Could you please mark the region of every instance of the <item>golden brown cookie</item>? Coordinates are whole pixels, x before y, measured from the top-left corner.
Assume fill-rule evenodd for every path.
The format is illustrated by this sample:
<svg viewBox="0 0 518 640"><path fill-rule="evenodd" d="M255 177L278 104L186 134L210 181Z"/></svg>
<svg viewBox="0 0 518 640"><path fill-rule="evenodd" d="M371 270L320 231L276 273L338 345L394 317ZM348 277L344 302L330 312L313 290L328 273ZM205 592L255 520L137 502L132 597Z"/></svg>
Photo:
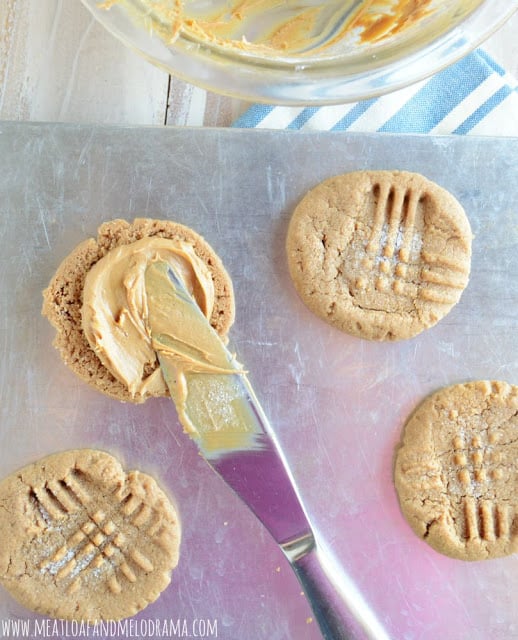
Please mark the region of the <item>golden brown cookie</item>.
<svg viewBox="0 0 518 640"><path fill-rule="evenodd" d="M42 312L57 331L54 343L65 363L82 379L110 397L125 401L142 402L151 396L132 396L124 385L111 374L91 348L81 326L82 295L85 278L90 269L111 250L122 245L128 245L146 237L160 237L183 241L192 245L195 253L210 268L215 292L215 302L210 321L221 336L225 337L234 320L234 300L232 283L220 259L206 241L190 228L172 221L147 219L136 219L131 223L124 220L114 220L99 226L97 238L87 239L79 245L63 260L45 291ZM157 361L145 374L149 376L158 365Z"/></svg>
<svg viewBox="0 0 518 640"><path fill-rule="evenodd" d="M371 340L398 340L412 337L432 326L445 316L458 301L468 281L471 257L471 229L463 208L450 193L418 174L398 171L358 171L328 179L310 191L297 206L289 224L286 246L290 273L297 291L304 302L315 314L347 333Z"/></svg>
<svg viewBox="0 0 518 640"><path fill-rule="evenodd" d="M518 387L495 381L478 381L444 388L426 399L410 418L405 426L402 443L396 455L395 468L395 484L403 514L417 535L439 552L452 557L465 560L478 560L508 555L518 550Z"/></svg>
<svg viewBox="0 0 518 640"><path fill-rule="evenodd" d="M180 525L174 508L153 478L138 471L125 472L115 458L104 452L85 449L53 454L16 472L0 482L0 582L23 605L42 614L57 618L80 620L115 620L133 615L155 600L170 582L172 569L177 565L180 540Z"/></svg>

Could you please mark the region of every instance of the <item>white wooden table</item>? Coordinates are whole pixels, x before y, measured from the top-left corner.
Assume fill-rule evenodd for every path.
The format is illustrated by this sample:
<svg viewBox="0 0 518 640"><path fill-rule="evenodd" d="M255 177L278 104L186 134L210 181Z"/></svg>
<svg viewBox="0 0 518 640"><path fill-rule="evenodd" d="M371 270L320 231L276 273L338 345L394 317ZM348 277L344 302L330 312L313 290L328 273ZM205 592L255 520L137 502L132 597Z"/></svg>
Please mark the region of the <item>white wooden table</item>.
<svg viewBox="0 0 518 640"><path fill-rule="evenodd" d="M121 44L100 26L78 0L0 0L0 120L15 120L104 123L109 124L228 126L248 106L245 102L216 95L169 76ZM518 13L483 46L508 71L518 75Z"/></svg>

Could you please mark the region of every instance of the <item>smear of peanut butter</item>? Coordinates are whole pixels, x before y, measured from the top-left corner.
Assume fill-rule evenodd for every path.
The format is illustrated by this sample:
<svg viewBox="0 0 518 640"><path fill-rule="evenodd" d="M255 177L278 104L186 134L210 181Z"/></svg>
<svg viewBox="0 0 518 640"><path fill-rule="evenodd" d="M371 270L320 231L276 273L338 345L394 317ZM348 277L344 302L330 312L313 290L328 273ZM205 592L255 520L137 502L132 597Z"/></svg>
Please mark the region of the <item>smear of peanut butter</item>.
<svg viewBox="0 0 518 640"><path fill-rule="evenodd" d="M435 10L438 4L435 0L340 0L333 2L306 2L294 7L284 0L235 0L229 3L215 2L206 9L200 9L197 2L185 0L140 0L140 6L146 9L146 27L154 29L167 43L173 43L180 33L200 41L224 47L271 55L312 54L322 52L341 41L350 38L362 44L378 42L391 37L416 24ZM135 14L134 2L130 0L106 0L99 5L109 9L114 4L120 4ZM475 5L477 0L464 0L463 5Z"/></svg>
<svg viewBox="0 0 518 640"><path fill-rule="evenodd" d="M165 395L167 387L157 362L157 357L152 342L148 319L149 315L145 282L146 269L151 262L160 260L168 264L180 275L188 292L193 296L204 315L210 319L214 304L214 287L209 269L187 242L157 237L147 237L128 245L123 245L112 250L93 266L87 275L83 289L82 328L91 347L108 370L127 387L132 396ZM186 325L178 328L186 333L190 331L191 319L185 315L176 318L175 322Z"/></svg>
<svg viewBox="0 0 518 640"><path fill-rule="evenodd" d="M182 282L166 263L153 260L146 269L145 278L148 311L147 324L154 349L158 355L163 375L177 410L180 421L188 433L197 440L200 447L206 453L253 446L255 436L260 430L257 420L249 404L247 393L242 384L245 372L232 356L184 287Z"/></svg>
<svg viewBox="0 0 518 640"><path fill-rule="evenodd" d="M374 0L366 2L350 25L350 29L360 29L360 42L375 42L394 35L420 21L431 13L431 0L397 0L393 5L390 12L381 12L375 8L378 3Z"/></svg>

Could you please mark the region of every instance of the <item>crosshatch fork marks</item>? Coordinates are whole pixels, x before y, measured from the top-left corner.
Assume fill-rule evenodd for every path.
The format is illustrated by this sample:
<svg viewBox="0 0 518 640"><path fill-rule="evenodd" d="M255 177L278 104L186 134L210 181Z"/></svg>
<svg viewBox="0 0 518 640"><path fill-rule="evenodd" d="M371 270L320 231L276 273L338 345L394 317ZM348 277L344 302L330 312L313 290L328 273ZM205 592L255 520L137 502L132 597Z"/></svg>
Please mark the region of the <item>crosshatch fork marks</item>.
<svg viewBox="0 0 518 640"><path fill-rule="evenodd" d="M417 189L382 182L374 184L372 189L375 205L372 227L364 249L366 254L361 264L365 275L356 280L357 289L365 289L369 280L379 292L389 288L400 297L417 298L426 303L450 305L455 304L466 284L470 269L442 255L422 250L423 239L422 232L417 229L418 219L422 219L431 197L427 192L421 192ZM411 266L419 263L418 283L415 283L415 272Z"/></svg>
<svg viewBox="0 0 518 640"><path fill-rule="evenodd" d="M309 309L328 323L349 334L374 341L395 341L411 338L440 321L459 300L469 278L472 236L469 221L462 206L450 192L419 174L403 171L372 171L366 170L347 173L330 178L318 184L301 199L292 214L286 236L286 249L290 274L298 294ZM447 264L450 260L456 264L452 270Z"/></svg>
<svg viewBox="0 0 518 640"><path fill-rule="evenodd" d="M3 479L0 483L0 530L4 532L0 573L0 582L20 603L42 615L68 620L118 620L134 615L156 599L170 582L172 570L178 565L181 529L175 507L153 477L137 470L125 471L117 459L105 451L90 449L76 449L58 452L40 459ZM125 516L123 508L132 512Z"/></svg>
<svg viewBox="0 0 518 640"><path fill-rule="evenodd" d="M122 496L111 495L110 506L114 512L113 517L109 517L103 508L98 508L89 516L84 503L98 503L89 494L84 486L74 486L74 492L66 476L64 480L50 480L43 487L31 488L31 502L49 526L59 526L64 517L70 516L79 517L78 521L67 535L65 542L52 555L41 562L39 568L42 573L50 573L58 581L66 581L68 593L73 594L79 590L82 582L94 576L104 580L111 593L118 594L123 590L124 582L135 583L140 572L150 573L156 570L153 562L135 540L130 540L121 529L135 527L139 537L144 537L167 550L169 540L162 517L155 509L130 492Z"/></svg>
<svg viewBox="0 0 518 640"><path fill-rule="evenodd" d="M394 469L394 482L403 514L416 533L432 547L445 555L463 560L483 560L511 555L518 551L518 504L516 491L518 448L518 387L504 381L488 379L443 387L423 400L410 416L404 427L401 444L397 451Z"/></svg>

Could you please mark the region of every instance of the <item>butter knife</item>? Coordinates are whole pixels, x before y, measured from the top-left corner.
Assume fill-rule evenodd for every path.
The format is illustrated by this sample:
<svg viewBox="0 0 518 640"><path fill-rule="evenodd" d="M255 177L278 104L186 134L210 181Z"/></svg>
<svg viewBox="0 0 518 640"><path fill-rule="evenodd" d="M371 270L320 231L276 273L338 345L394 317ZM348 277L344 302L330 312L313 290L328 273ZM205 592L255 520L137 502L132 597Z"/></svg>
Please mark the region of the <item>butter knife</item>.
<svg viewBox="0 0 518 640"><path fill-rule="evenodd" d="M166 262L158 260L148 267L145 275L148 321L152 342L159 359L161 370L183 425L208 463L256 515L278 544L299 580L325 640L347 640L351 639L388 640L389 636L360 592L312 526L303 506L296 485L272 428L251 386L246 373L225 346L187 290L181 278Z"/></svg>

